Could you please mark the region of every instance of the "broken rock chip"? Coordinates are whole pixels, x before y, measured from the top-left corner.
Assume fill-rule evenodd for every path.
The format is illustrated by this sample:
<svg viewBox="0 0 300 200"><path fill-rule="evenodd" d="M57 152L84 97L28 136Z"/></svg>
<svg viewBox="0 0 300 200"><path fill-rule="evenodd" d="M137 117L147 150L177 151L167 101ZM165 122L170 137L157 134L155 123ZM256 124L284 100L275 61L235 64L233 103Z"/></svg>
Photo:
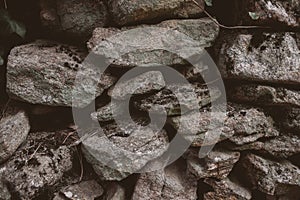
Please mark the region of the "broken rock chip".
<svg viewBox="0 0 300 200"><path fill-rule="evenodd" d="M40 104L54 106L72 106L72 98L74 98L74 107L81 107L90 103L93 99L87 98L87 96L91 96L94 98L102 94L104 90L111 86L115 80L113 77L104 73L100 75L101 73L87 66L82 64L85 54L85 53L75 47L55 43L47 41L37 41L32 43L16 47L10 52L7 65L7 90L10 96L15 99L20 100L34 104ZM78 83L76 89L74 89L75 79Z"/></svg>
<svg viewBox="0 0 300 200"><path fill-rule="evenodd" d="M62 133L48 132L38 132L36 133L30 133L26 142L9 160L4 166L3 174L2 178L7 182L11 189L22 199L34 199L43 193L46 188L49 189L60 181L65 173L72 168L72 151L67 147L57 143L55 135Z"/></svg>
<svg viewBox="0 0 300 200"><path fill-rule="evenodd" d="M291 1L269 0L247 0L241 2L242 8L240 12L242 15L240 18L243 24L262 25L268 26L272 25L276 26L281 25L293 27L300 27L300 5L299 1Z"/></svg>
<svg viewBox="0 0 300 200"><path fill-rule="evenodd" d="M276 161L269 160L259 156L252 154L248 154L242 159L242 163L247 175L253 186L262 192L271 195L279 195L284 194L294 187L300 187L300 169L286 160Z"/></svg>
<svg viewBox="0 0 300 200"><path fill-rule="evenodd" d="M114 20L118 25L133 24L155 20L161 20L173 18L186 18L198 15L204 12L194 4L192 0L162 0L158 1L154 0L143 0L138 2L127 0L109 0L108 2L109 8L113 16ZM197 2L204 8L204 4L202 0Z"/></svg>
<svg viewBox="0 0 300 200"><path fill-rule="evenodd" d="M97 198L101 197L104 191L102 187L94 180L90 180L88 181L84 181L77 184L68 186L64 188L60 191L67 199L72 200L93 200Z"/></svg>
<svg viewBox="0 0 300 200"><path fill-rule="evenodd" d="M93 31L96 27L104 27L107 23L108 12L106 6L102 0L91 0L87 1L81 0L41 0L40 4L41 8L40 16L43 27L48 31L61 34L65 34L67 36L74 36L87 37L91 35Z"/></svg>
<svg viewBox="0 0 300 200"><path fill-rule="evenodd" d="M165 113L169 116L173 116L183 114L192 110L195 110L208 105L214 101L216 101L221 95L221 91L217 88L211 88L211 91L206 85L196 84L191 85L187 84L172 84L165 86L167 87L159 92L139 101L136 101L135 104L137 108L143 111L150 112L156 114L160 114L164 115Z"/></svg>
<svg viewBox="0 0 300 200"><path fill-rule="evenodd" d="M184 59L186 59L198 53L199 54L203 52L204 48L210 47L218 35L219 31L219 27L211 20L207 18L203 18L201 19L177 20L171 20L162 22L156 25L145 25L134 27L126 27L120 30L113 28L98 28L94 30L92 38L89 41L87 45L90 51L99 56L104 56L113 66L127 68L139 66L154 66L158 65L171 66L181 65L186 67L189 63Z"/></svg>
<svg viewBox="0 0 300 200"><path fill-rule="evenodd" d="M272 118L268 117L262 112L255 108L249 108L234 104L229 104L226 112L212 112L208 110L200 110L199 112L195 111L182 116L178 116L169 118L169 122L175 129L180 131L184 138L192 142L191 146L197 147L211 145L221 141L227 139L239 145L253 142L262 137L270 137L279 135L279 133L274 126ZM209 127L211 123L213 126Z"/></svg>
<svg viewBox="0 0 300 200"><path fill-rule="evenodd" d="M124 120L121 124L112 123L103 126L103 134L99 130L95 130L95 133L85 138L82 143L82 149L87 160L92 164L95 171L103 180L121 180L141 169L149 162L161 156L168 148L168 137L165 130L158 130L154 128L145 127L145 121L141 120L135 123Z"/></svg>
<svg viewBox="0 0 300 200"><path fill-rule="evenodd" d="M167 200L171 199L176 200L193 200L197 199L197 180L191 176L186 171L185 167L180 164L176 163L169 166L163 170L146 173L140 175L136 184L132 198L132 200Z"/></svg>
<svg viewBox="0 0 300 200"><path fill-rule="evenodd" d="M204 194L204 200L218 200L223 199L242 200L250 200L252 197L251 191L248 189L244 187L239 183L236 181L231 180L228 178L226 178L222 180L210 179L212 178L208 178L204 180L204 182L210 185L214 190L213 192L209 192Z"/></svg>
<svg viewBox="0 0 300 200"><path fill-rule="evenodd" d="M231 32L221 40L226 42L222 44L219 57L218 65L223 76L222 77L226 78L242 80L256 81L269 83L300 84L300 45L299 40L300 34L288 32L282 33L259 33L254 35L237 33L235 34Z"/></svg>
<svg viewBox="0 0 300 200"><path fill-rule="evenodd" d="M286 88L278 87L279 88L269 86L257 85L240 85L242 86L237 86L230 89L229 94L230 98L233 100L240 102L249 103L253 103L261 105L285 105L296 106L300 107L300 91L287 89Z"/></svg>
<svg viewBox="0 0 300 200"><path fill-rule="evenodd" d="M142 74L138 75L133 78L132 79L120 82L116 82L118 83L108 91L108 95L117 100L124 100L133 96L133 95L137 95L148 94L152 92L156 92L161 90L165 87L165 83L164 78L162 73L158 71L150 71Z"/></svg>
<svg viewBox="0 0 300 200"><path fill-rule="evenodd" d="M190 172L194 175L195 175L197 179L207 178L211 177L219 179L223 179L227 177L231 171L234 166L235 163L239 160L240 154L239 152L230 151L222 149L214 149L204 158L200 159L198 156L197 151L190 151L187 157L187 167Z"/></svg>
<svg viewBox="0 0 300 200"><path fill-rule="evenodd" d="M29 120L24 110L17 107L10 103L8 103L8 104L0 106L0 163L4 162L5 161L13 155L13 154L24 141L25 141L30 130Z"/></svg>

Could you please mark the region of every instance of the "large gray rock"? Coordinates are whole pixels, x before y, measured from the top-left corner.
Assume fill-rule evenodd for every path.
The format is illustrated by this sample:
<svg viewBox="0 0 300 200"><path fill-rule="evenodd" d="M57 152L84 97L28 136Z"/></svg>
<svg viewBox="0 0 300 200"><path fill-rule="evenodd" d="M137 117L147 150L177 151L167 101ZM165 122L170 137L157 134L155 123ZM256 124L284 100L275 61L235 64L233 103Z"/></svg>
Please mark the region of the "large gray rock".
<svg viewBox="0 0 300 200"><path fill-rule="evenodd" d="M105 3L101 0L90 0L86 1L82 0L41 0L41 10L40 14L41 22L43 26L46 30L51 32L73 36L87 37L91 35L93 31L96 27L102 27L107 24L108 16L108 12Z"/></svg>
<svg viewBox="0 0 300 200"><path fill-rule="evenodd" d="M300 187L300 169L286 160L276 161L269 160L259 156L252 154L248 154L243 158L242 163L246 173L254 188L256 188L262 192L271 195L279 195L287 193L291 189L295 187Z"/></svg>
<svg viewBox="0 0 300 200"><path fill-rule="evenodd" d="M166 111L167 116L174 116L178 115L183 114L192 110L195 110L204 107L217 100L221 95L221 91L217 88L213 88L210 90L206 85L202 85L197 83L198 84L172 84L165 86L167 87L159 92L148 97L135 102L136 107L140 110L164 115Z"/></svg>
<svg viewBox="0 0 300 200"><path fill-rule="evenodd" d="M67 147L58 142L55 135L63 134L60 132L39 132L35 133L30 133L26 142L9 160L3 167L2 172L2 179L9 184L11 189L22 199L26 200L33 199L42 194L45 190L49 189L60 181L65 173L72 168L72 151Z"/></svg>
<svg viewBox="0 0 300 200"><path fill-rule="evenodd" d="M223 179L227 177L231 171L234 166L235 163L239 160L240 154L239 152L230 151L222 149L214 149L204 158L200 159L198 156L198 152L196 151L190 151L187 157L187 167L189 171L199 179L213 177L211 178Z"/></svg>
<svg viewBox="0 0 300 200"><path fill-rule="evenodd" d="M224 113L220 112L211 112L208 110L201 110L198 112L194 111L182 116L172 117L169 119L169 123L178 131L181 126L181 130L185 130L181 133L185 139L192 142L191 146L197 147L210 145L221 141L227 139L239 145L253 142L260 138L267 137L277 136L279 133L274 126L272 118L268 117L262 112L255 108L249 108L238 105L230 104L228 106L225 118L223 117ZM210 124L214 124L214 128L211 132ZM219 137L213 133L220 133ZM209 132L209 134L205 134Z"/></svg>
<svg viewBox="0 0 300 200"><path fill-rule="evenodd" d="M178 20L173 20L165 21L155 25L145 25L134 27L126 27L120 30L113 28L98 28L94 30L93 36L89 41L87 45L90 51L98 55L104 56L115 66L121 67L150 66L159 64L168 66L181 65L185 66L190 64L181 57L187 58L197 53L200 53L206 47L210 47L218 35L219 31L219 27L211 20L207 18L202 18L200 19Z"/></svg>
<svg viewBox="0 0 300 200"><path fill-rule="evenodd" d="M187 173L185 167L176 163L168 167L163 170L147 173L141 174L136 184L132 198L132 200L167 200L171 199L176 200L193 200L197 199L197 180L188 174Z"/></svg>
<svg viewBox="0 0 300 200"><path fill-rule="evenodd" d="M20 100L34 104L39 104L55 106L72 106L72 97L74 97L74 107L80 107L86 105L91 102L86 96L91 95L95 95L96 97L102 94L104 90L111 86L116 79L103 73L102 75L86 65L81 64L86 54L78 48L46 41L37 41L32 43L16 47L12 49L8 59L7 68L7 91L11 97ZM76 77L83 74L84 78L77 78L78 84L75 90L74 88ZM96 88L92 87L94 84Z"/></svg>
<svg viewBox="0 0 300 200"><path fill-rule="evenodd" d="M230 98L233 100L246 103L253 103L261 105L284 105L299 106L300 108L300 91L287 89L285 88L280 87L276 87L257 85L240 85L242 86L237 86L230 89L229 94Z"/></svg>
<svg viewBox="0 0 300 200"><path fill-rule="evenodd" d="M202 13L203 11L194 4L192 0L159 0L161 1L153 0L143 0L138 2L127 0L109 0L108 2L109 8L113 16L114 20L118 25L131 24L135 24L148 21L155 20L161 20L173 18L186 18L197 15ZM199 2L202 7L204 7L203 1L201 0L197 2Z"/></svg>
<svg viewBox="0 0 300 200"><path fill-rule="evenodd" d="M274 83L296 84L300 84L300 50L299 33L293 33L289 32L281 33L258 33L254 35L237 33L235 34L231 32L221 40L226 42L222 44L219 57L218 65L224 78Z"/></svg>
<svg viewBox="0 0 300 200"><path fill-rule="evenodd" d="M283 0L244 0L240 2L242 9L238 12L241 13L240 19L243 24L247 24L269 26L276 26L280 25L294 27L299 27L300 23L300 5L299 1L295 0L289 1Z"/></svg>
<svg viewBox="0 0 300 200"><path fill-rule="evenodd" d="M208 192L204 194L204 200L220 200L224 199L237 200L248 200L252 199L252 195L250 190L249 189L244 187L239 183L228 178L226 178L222 180L209 179L205 179L204 182L210 185L215 190L212 192Z"/></svg>
<svg viewBox="0 0 300 200"><path fill-rule="evenodd" d="M162 130L159 131L154 128L145 127L145 121L141 120L134 124L125 120L119 125L113 123L103 126L103 135L99 130L95 130L94 133L85 137L82 142L82 149L87 160L92 164L95 171L103 180L121 180L143 168L149 162L159 157L167 150L168 144L168 137L166 131Z"/></svg>
<svg viewBox="0 0 300 200"><path fill-rule="evenodd" d="M233 148L235 150L255 150L259 151L266 152L276 157L281 157L286 158L290 156L295 155L300 153L300 147L299 142L300 144L300 138L298 135L286 134L287 135L278 136L269 140L267 140L263 142L259 141L241 146Z"/></svg>
<svg viewBox="0 0 300 200"><path fill-rule="evenodd" d="M26 139L30 129L29 120L24 110L13 105L13 104L10 103L5 105L0 106L0 163L4 162L5 161L13 155L13 154L18 148Z"/></svg>

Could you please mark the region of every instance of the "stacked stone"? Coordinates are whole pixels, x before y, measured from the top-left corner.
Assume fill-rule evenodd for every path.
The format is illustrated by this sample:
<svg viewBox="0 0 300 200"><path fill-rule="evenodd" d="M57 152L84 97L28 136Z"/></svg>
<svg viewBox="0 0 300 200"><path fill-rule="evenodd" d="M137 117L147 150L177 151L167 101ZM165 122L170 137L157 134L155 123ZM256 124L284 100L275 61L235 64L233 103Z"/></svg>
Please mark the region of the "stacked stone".
<svg viewBox="0 0 300 200"><path fill-rule="evenodd" d="M192 0L133 1L129 0L40 0L41 10L41 23L48 32L57 36L78 37L83 40L91 37L84 48L42 39L11 49L6 67L6 91L10 99L8 103L0 103L0 199L104 199L108 200L143 199L208 199L293 199L300 195L299 143L300 119L300 60L299 1L259 0L244 0L238 3L239 25L258 25L263 27L260 31L246 30L223 30L211 19L203 16L203 10L196 6ZM208 124L221 113L211 110L211 104L217 102L222 93L218 87L210 91L201 76L206 69L202 66L192 66L179 56L157 48L162 45L167 48L171 44L185 45L184 41L166 34L171 31L180 32L198 42L192 47L199 50L211 49L225 83L228 103L224 121L215 129L221 133L215 147L202 159L198 151L213 144L207 142ZM181 136L191 142L190 148L180 159L165 168L135 175L135 172L151 167L154 161L163 156L179 127L196 133L191 137ZM77 132L83 131L61 119L62 127L56 127L57 119L71 113L71 108L77 109L92 103L86 96L96 96L96 111L87 114L90 119L100 124L102 133L97 126L80 139L75 137ZM178 71L194 88L193 92L184 84L167 85L164 74L158 71L146 71L133 78L118 81L128 70L143 66L151 66L153 62L169 66ZM112 63L104 73L95 73L86 65L85 57L92 54L96 59L105 55ZM150 123L148 113L157 116L167 115L166 125L158 131L150 128L142 128ZM126 32L145 27L149 38L127 38ZM119 124L115 119L126 114L123 107L129 107L133 120L124 120ZM46 117L48 124L56 126L49 129L42 125L36 128L36 117ZM197 107L188 98L183 104L178 102L177 97L186 98L191 93L196 93ZM137 51L124 54L125 50L133 44L141 48ZM81 172L76 175L76 158L78 154ZM76 85L80 73L89 78ZM74 91L74 85L84 89L84 93ZM280 25L284 31L276 32L275 27ZM118 152L111 144L126 151ZM197 1L201 7L205 7L204 1ZM79 104L74 103L74 95L79 100ZM73 147L81 142L81 148ZM124 159L130 166L123 164ZM116 50L111 54L110 49ZM160 32L161 28L167 32Z"/></svg>

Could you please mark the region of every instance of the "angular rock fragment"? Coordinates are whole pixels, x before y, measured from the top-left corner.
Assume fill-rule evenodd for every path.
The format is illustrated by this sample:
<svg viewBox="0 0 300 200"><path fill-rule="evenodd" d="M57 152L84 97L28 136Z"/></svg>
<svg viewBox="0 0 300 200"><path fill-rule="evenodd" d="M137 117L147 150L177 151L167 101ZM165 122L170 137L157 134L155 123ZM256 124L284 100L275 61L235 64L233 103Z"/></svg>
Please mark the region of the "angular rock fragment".
<svg viewBox="0 0 300 200"><path fill-rule="evenodd" d="M254 150L266 152L273 155L273 156L278 157L287 158L293 155L300 153L300 138L298 135L286 134L287 135L278 136L269 140L263 141L265 142L256 141L256 142L237 147L236 147L232 149L239 150Z"/></svg>
<svg viewBox="0 0 300 200"><path fill-rule="evenodd" d="M0 199L3 200L11 200L11 195L8 190L6 185L1 181L0 182ZM0 174L1 176L1 172Z"/></svg>
<svg viewBox="0 0 300 200"><path fill-rule="evenodd" d="M300 27L300 5L299 1L291 1L269 0L257 0L259 1L251 0L245 0L241 2L242 9L240 10L241 16L241 20L243 24L263 25L266 26L276 26L280 25L294 27Z"/></svg>
<svg viewBox="0 0 300 200"><path fill-rule="evenodd" d="M226 42L221 47L219 58L218 65L224 78L255 81L270 83L299 84L300 82L300 52L299 33L293 33L289 32L281 33L258 33L253 35L247 34L241 34L239 33L235 34L231 32L221 40Z"/></svg>
<svg viewBox="0 0 300 200"><path fill-rule="evenodd" d="M72 106L72 98L74 98L74 107L80 107L88 104L92 101L87 96L92 95L93 97L101 95L104 90L111 86L114 82L115 78L104 73L102 75L86 65L81 64L86 54L77 48L47 41L37 41L32 43L16 47L12 50L9 56L7 66L7 90L10 96L13 98L35 104L40 104L54 106ZM77 88L74 89L75 79L77 82ZM96 88L93 87L94 84Z"/></svg>
<svg viewBox="0 0 300 200"><path fill-rule="evenodd" d="M162 73L158 71L149 71L134 77L134 78L120 82L119 82L113 87L108 91L108 95L115 99L120 100L124 100L133 96L133 95L137 95L148 94L152 92L156 92L161 90L165 87L165 83L164 78Z"/></svg>
<svg viewBox="0 0 300 200"><path fill-rule="evenodd" d="M73 185L67 186L69 187L64 188L60 191L63 196L70 200L76 200L80 199L89 200L93 200L101 197L104 191L102 187L94 180L89 180L91 181L86 181Z"/></svg>
<svg viewBox="0 0 300 200"><path fill-rule="evenodd" d="M121 180L141 169L149 162L159 157L167 150L168 144L168 139L166 131L162 130L157 130L156 128L144 127L146 122L141 120L134 124L134 123L125 120L120 124L113 123L103 126L103 134L99 130L95 130L94 134L86 137L82 143L82 149L87 160L92 164L95 171L103 180Z"/></svg>
<svg viewBox="0 0 300 200"><path fill-rule="evenodd" d="M276 161L269 160L259 156L252 154L247 154L242 161L243 166L246 171L247 176L253 185L253 187L267 194L272 195L279 195L284 194L294 187L300 187L300 169L286 160Z"/></svg>
<svg viewBox="0 0 300 200"><path fill-rule="evenodd" d="M277 88L269 86L255 85L241 85L243 86L238 86L230 89L229 94L230 98L233 100L240 102L249 103L253 103L261 105L284 105L299 106L300 108L300 91L287 89L285 88L279 87Z"/></svg>
<svg viewBox="0 0 300 200"><path fill-rule="evenodd" d="M214 178L223 179L227 177L231 171L234 166L235 163L239 160L240 154L239 152L229 151L222 149L218 149L210 152L209 153L205 158L201 159L198 157L198 153L197 151L193 151L188 154L187 159L187 167L190 172L197 178L199 179L212 177Z"/></svg>
<svg viewBox="0 0 300 200"><path fill-rule="evenodd" d="M21 199L33 199L37 197L46 189L48 189L53 186L61 180L65 172L69 171L72 167L72 155L71 150L67 147L57 143L55 136L55 134L62 134L60 133L37 132L39 133L30 133L26 142L4 166L2 177L10 186L11 189L16 192Z"/></svg>
<svg viewBox="0 0 300 200"><path fill-rule="evenodd" d="M24 110L17 107L10 103L8 103L8 104L0 106L0 163L4 162L5 161L10 157L13 155L13 154L18 148L26 139L30 129L29 120Z"/></svg>
<svg viewBox="0 0 300 200"><path fill-rule="evenodd" d="M141 174L138 180L133 193L132 200L170 200L168 199L181 200L183 199L188 200L193 200L197 199L197 181L192 177L186 173L186 169L182 165L173 164L163 170L157 171Z"/></svg>
<svg viewBox="0 0 300 200"><path fill-rule="evenodd" d="M210 145L221 141L227 139L239 145L253 142L262 137L270 137L279 135L278 131L274 127L272 118L265 116L265 114L255 108L250 108L239 106L241 105L229 104L226 113L218 112L212 112L208 110L200 110L199 112L195 111L182 116L171 117L168 122L177 130L181 129L181 133L187 140L192 142L191 146L197 147ZM215 126L210 127L210 123Z"/></svg>
<svg viewBox="0 0 300 200"><path fill-rule="evenodd" d="M91 35L93 30L97 27L102 27L106 25L108 17L108 12L104 2L101 0L91 0L87 1L81 0L42 0L40 4L41 4L41 10L40 14L41 22L43 26L46 30L51 32L73 36L87 37L87 36Z"/></svg>
<svg viewBox="0 0 300 200"><path fill-rule="evenodd" d="M140 110L157 114L163 114L165 113L169 116L173 116L183 114L189 111L198 109L208 105L212 102L217 100L221 95L221 91L217 88L212 88L210 91L207 86L199 84L195 84L191 85L187 84L171 84L166 86L166 88L159 92L139 101L135 102L136 107Z"/></svg>
<svg viewBox="0 0 300 200"><path fill-rule="evenodd" d="M126 198L125 193L125 189L123 187L116 183L112 183L108 186L105 197L104 196L103 200L125 200Z"/></svg>
<svg viewBox="0 0 300 200"><path fill-rule="evenodd" d="M109 8L112 14L115 21L118 25L133 24L155 20L161 20L173 18L186 18L198 15L204 12L194 4L192 0L164 0L158 1L150 0L148 1L144 0L136 2L128 0L109 0L108 2ZM203 0L198 1L203 8L204 6Z"/></svg>
<svg viewBox="0 0 300 200"><path fill-rule="evenodd" d="M92 113L91 116L91 117L94 121L105 122L111 121L114 120L116 115L122 115L124 111L124 106L129 106L127 105L126 105L122 102L118 102L114 101L98 109L97 110L97 111Z"/></svg>
<svg viewBox="0 0 300 200"><path fill-rule="evenodd" d="M210 47L218 35L219 31L219 27L211 20L207 18L201 18L203 19L173 20L165 21L156 25L146 25L134 27L126 27L120 30L113 28L99 28L95 29L92 37L87 44L89 51L101 56L107 58L110 63L117 67L127 67L162 65L172 66L179 65L187 66L189 64L185 59L189 58L197 53L201 53L206 47Z"/></svg>
<svg viewBox="0 0 300 200"><path fill-rule="evenodd" d="M228 178L221 180L210 179L208 178L203 181L213 187L214 191L204 194L204 200L218 200L223 199L242 200L248 200L252 199L252 195L250 190L244 187L239 183L237 181L233 181Z"/></svg>

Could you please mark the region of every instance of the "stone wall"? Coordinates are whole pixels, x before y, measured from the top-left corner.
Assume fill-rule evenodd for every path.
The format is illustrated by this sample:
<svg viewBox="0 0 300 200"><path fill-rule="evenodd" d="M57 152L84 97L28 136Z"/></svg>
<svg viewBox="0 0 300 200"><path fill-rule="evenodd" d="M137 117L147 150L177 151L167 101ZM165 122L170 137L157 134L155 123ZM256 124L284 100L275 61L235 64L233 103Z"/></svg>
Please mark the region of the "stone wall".
<svg viewBox="0 0 300 200"><path fill-rule="evenodd" d="M171 199L184 200L209 199L270 200L294 200L300 197L300 33L300 4L298 0L237 0L233 1L213 0L211 7L201 0L197 0L199 7L191 0L40 0L29 3L29 8L37 8L40 18L33 14L26 17L39 22L28 27L29 34L23 43L12 48L4 65L0 69L0 199L61 199L150 200ZM220 80L209 77L213 70L211 64L186 58L199 51L209 52L220 73ZM167 163L173 156L165 155L166 149L182 149L185 143L189 143L188 149L166 167L151 171L161 163ZM174 78L164 65L169 66L187 82L174 81L169 84L167 77ZM91 122L88 126L81 126L81 121L73 118L86 105L95 105L95 109L85 109L79 114L81 119ZM123 80L127 72L142 67L137 75ZM105 71L91 70L95 62L101 66L107 64ZM213 147L207 154L201 156L198 150ZM222 99L227 101L225 111L212 108L224 105ZM170 145L178 134L182 143ZM204 8L219 21L221 25L204 12ZM225 85L225 91L215 85L216 81ZM126 111L130 112L131 119L125 118ZM210 128L211 121L217 124L214 128ZM155 70L146 70L155 65ZM173 48L175 53L165 49ZM167 121L160 127L161 121Z"/></svg>

